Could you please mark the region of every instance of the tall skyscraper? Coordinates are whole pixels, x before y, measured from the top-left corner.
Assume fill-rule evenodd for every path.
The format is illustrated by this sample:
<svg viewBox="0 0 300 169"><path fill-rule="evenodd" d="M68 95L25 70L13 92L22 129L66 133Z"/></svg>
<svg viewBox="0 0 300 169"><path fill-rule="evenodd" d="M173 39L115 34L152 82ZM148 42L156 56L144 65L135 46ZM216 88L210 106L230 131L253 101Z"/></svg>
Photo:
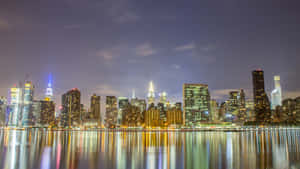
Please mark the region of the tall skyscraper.
<svg viewBox="0 0 300 169"><path fill-rule="evenodd" d="M76 88L73 88L73 89L69 91L62 96L62 103L61 122L61 126L64 127L77 127L80 125L81 119L80 120L81 114L81 105L80 101L81 95L80 91Z"/></svg>
<svg viewBox="0 0 300 169"><path fill-rule="evenodd" d="M118 97L118 109L119 107L118 112L117 122L118 126L120 126L122 122L122 119L124 111L130 104L129 103L129 99L126 97Z"/></svg>
<svg viewBox="0 0 300 169"><path fill-rule="evenodd" d="M45 100L50 101L53 99L53 95L52 82L52 77L50 73L48 80L47 88L46 91L45 96Z"/></svg>
<svg viewBox="0 0 300 169"><path fill-rule="evenodd" d="M0 126L5 126L6 124L6 115L7 103L7 99L5 97L1 96L0 97Z"/></svg>
<svg viewBox="0 0 300 169"><path fill-rule="evenodd" d="M19 121L21 117L22 107L22 89L15 86L16 87L11 88L9 92L9 96L8 105L9 105L8 112L9 116L8 121L8 126L12 126L15 127L19 126Z"/></svg>
<svg viewBox="0 0 300 169"><path fill-rule="evenodd" d="M108 128L115 128L117 124L117 117L118 113L117 102L117 98L114 96L106 96L106 111L105 126Z"/></svg>
<svg viewBox="0 0 300 169"><path fill-rule="evenodd" d="M98 123L98 126L102 125L101 124L101 97L96 95L97 94L93 94L91 97L90 108L90 118L94 120Z"/></svg>
<svg viewBox="0 0 300 169"><path fill-rule="evenodd" d="M34 87L32 83L33 82L27 81L24 86L23 93L23 104L22 121L22 126L24 127L28 127L33 126L33 113L32 109L33 99Z"/></svg>
<svg viewBox="0 0 300 169"><path fill-rule="evenodd" d="M55 103L52 101L51 101L44 100L40 101L40 109L41 113L40 122L41 126L47 127L52 126L56 125L55 124Z"/></svg>
<svg viewBox="0 0 300 169"><path fill-rule="evenodd" d="M159 93L160 98L159 99L159 103L161 103L165 105L166 105L167 101L167 93L165 92L161 92L163 93Z"/></svg>
<svg viewBox="0 0 300 169"><path fill-rule="evenodd" d="M148 98L147 96L148 100L148 105L151 105L153 103L154 105L155 101L155 97L154 86L152 81L150 81L148 93Z"/></svg>
<svg viewBox="0 0 300 169"><path fill-rule="evenodd" d="M267 95L265 91L264 78L264 73L263 71L259 69L252 72L253 84L253 90L254 102L255 120L256 122L261 123L269 122L270 120L270 103Z"/></svg>
<svg viewBox="0 0 300 169"><path fill-rule="evenodd" d="M212 99L211 101L210 99L210 107L211 119L213 122L217 122L218 121L219 113L218 108L218 104L216 100Z"/></svg>
<svg viewBox="0 0 300 169"><path fill-rule="evenodd" d="M210 96L208 88L208 85L202 84L184 84L183 87L183 104L184 118L184 122L185 126L196 126L198 125L202 122L208 122L210 119L210 108L209 104L210 100Z"/></svg>
<svg viewBox="0 0 300 169"><path fill-rule="evenodd" d="M280 76L274 76L274 80L275 86L274 90L271 93L271 106L272 110L275 110L276 108L276 106L281 106L282 104L282 92L280 82Z"/></svg>

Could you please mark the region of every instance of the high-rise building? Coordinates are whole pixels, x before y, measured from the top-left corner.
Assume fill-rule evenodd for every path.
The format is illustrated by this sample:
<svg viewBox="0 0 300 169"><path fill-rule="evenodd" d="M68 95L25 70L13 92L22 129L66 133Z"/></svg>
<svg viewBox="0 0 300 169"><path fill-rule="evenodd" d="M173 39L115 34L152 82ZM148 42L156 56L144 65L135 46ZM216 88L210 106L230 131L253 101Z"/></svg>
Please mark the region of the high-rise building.
<svg viewBox="0 0 300 169"><path fill-rule="evenodd" d="M9 118L8 119L8 126L12 126L16 127L19 126L19 121L21 117L22 107L22 89L15 86L16 87L11 88L9 92L8 109Z"/></svg>
<svg viewBox="0 0 300 169"><path fill-rule="evenodd" d="M245 122L246 120L246 109L247 111L246 106L246 104L245 93L243 89L241 89L239 93L238 100L239 109L238 120L240 122Z"/></svg>
<svg viewBox="0 0 300 169"><path fill-rule="evenodd" d="M167 102L167 93L165 92L161 92L163 93L159 93L160 98L159 99L159 103L163 103L165 106Z"/></svg>
<svg viewBox="0 0 300 169"><path fill-rule="evenodd" d="M23 93L23 103L22 120L22 126L25 127L29 127L34 125L33 118L34 117L33 114L32 108L33 100L34 86L31 81L27 81L24 86Z"/></svg>
<svg viewBox="0 0 300 169"><path fill-rule="evenodd" d="M118 113L117 102L117 98L114 96L106 96L106 111L105 126L108 128L115 128L117 124L117 117Z"/></svg>
<svg viewBox="0 0 300 169"><path fill-rule="evenodd" d="M219 118L218 104L216 100L212 99L211 101L210 99L210 107L211 119L213 122L217 122Z"/></svg>
<svg viewBox="0 0 300 169"><path fill-rule="evenodd" d="M41 126L45 127L54 126L55 124L55 103L53 101L49 101L44 100L40 101L40 109L41 113L40 122Z"/></svg>
<svg viewBox="0 0 300 169"><path fill-rule="evenodd" d="M90 106L90 118L97 122L99 127L101 124L101 97L96 95L97 94L93 94L91 97Z"/></svg>
<svg viewBox="0 0 300 169"><path fill-rule="evenodd" d="M274 76L274 80L275 86L274 90L271 93L271 106L272 110L275 110L276 106L281 106L282 104L282 92L280 82L280 76Z"/></svg>
<svg viewBox="0 0 300 169"><path fill-rule="evenodd" d="M292 99L291 98L283 100L282 104L282 108L280 114L281 112L281 121L285 121L286 122L289 124L295 123L296 121L297 104L295 99Z"/></svg>
<svg viewBox="0 0 300 169"><path fill-rule="evenodd" d="M160 111L156 108L158 107L152 106L145 112L144 119L145 127L150 128L160 127ZM154 104L153 102L152 104Z"/></svg>
<svg viewBox="0 0 300 169"><path fill-rule="evenodd" d="M6 124L6 117L7 103L7 99L5 97L1 96L0 97L0 126L5 126Z"/></svg>
<svg viewBox="0 0 300 169"><path fill-rule="evenodd" d="M267 95L265 91L264 78L264 73L263 71L259 69L252 72L253 83L253 87L254 105L255 117L255 121L259 123L266 123L270 121L271 114L270 107L270 103Z"/></svg>
<svg viewBox="0 0 300 169"><path fill-rule="evenodd" d="M295 111L296 113L295 118L297 123L300 124L300 97L297 97L295 100L296 104L295 108L296 110Z"/></svg>
<svg viewBox="0 0 300 169"><path fill-rule="evenodd" d="M126 109L129 105L129 99L126 97L118 97L118 109L119 107L118 111L117 124L119 126L120 126L122 122L123 113L124 109Z"/></svg>
<svg viewBox="0 0 300 169"><path fill-rule="evenodd" d="M46 88L45 99L47 101L51 101L53 99L53 95L52 82L52 77L50 73L48 80L47 89Z"/></svg>
<svg viewBox="0 0 300 169"><path fill-rule="evenodd" d="M143 118L139 108L135 106L128 104L122 108L122 126L125 127L141 127L141 126L143 122Z"/></svg>
<svg viewBox="0 0 300 169"><path fill-rule="evenodd" d="M210 101L210 95L208 89L208 85L202 84L184 84L183 87L183 104L184 118L184 122L185 126L190 126L190 127L199 125L202 122L208 122L210 119L210 113L209 115L210 109L209 103Z"/></svg>
<svg viewBox="0 0 300 169"><path fill-rule="evenodd" d="M138 107L140 110L140 112L142 112L146 111L146 106L147 108L146 101L145 99L140 99L134 98L136 99L131 99L131 105L134 106Z"/></svg>
<svg viewBox="0 0 300 169"><path fill-rule="evenodd" d="M81 114L81 105L80 101L81 95L80 91L76 88L73 88L73 89L69 91L62 96L62 103L61 122L61 126L64 127L77 127L80 125L81 119L80 120Z"/></svg>
<svg viewBox="0 0 300 169"><path fill-rule="evenodd" d="M153 103L154 105L155 101L155 97L154 86L152 81L150 81L148 93L147 99L148 97L148 105L151 105Z"/></svg>
<svg viewBox="0 0 300 169"><path fill-rule="evenodd" d="M176 109L181 110L182 110L182 103L180 102L176 102L175 105Z"/></svg>

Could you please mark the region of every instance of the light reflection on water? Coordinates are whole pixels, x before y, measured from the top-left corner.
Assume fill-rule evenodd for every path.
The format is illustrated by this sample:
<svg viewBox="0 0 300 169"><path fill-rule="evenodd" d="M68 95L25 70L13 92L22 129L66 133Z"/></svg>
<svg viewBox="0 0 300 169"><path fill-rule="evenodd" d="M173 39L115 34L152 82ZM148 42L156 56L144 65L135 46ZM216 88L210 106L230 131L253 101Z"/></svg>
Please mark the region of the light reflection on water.
<svg viewBox="0 0 300 169"><path fill-rule="evenodd" d="M296 130L239 132L127 132L83 131L47 131L33 130L27 131L5 130L0 130L0 168L9 169L27 168L38 169L63 169L67 168L72 169L86 169L103 168L132 169L145 168L149 169L166 168L186 168L190 169L211 168L251 168L300 168L300 130Z"/></svg>

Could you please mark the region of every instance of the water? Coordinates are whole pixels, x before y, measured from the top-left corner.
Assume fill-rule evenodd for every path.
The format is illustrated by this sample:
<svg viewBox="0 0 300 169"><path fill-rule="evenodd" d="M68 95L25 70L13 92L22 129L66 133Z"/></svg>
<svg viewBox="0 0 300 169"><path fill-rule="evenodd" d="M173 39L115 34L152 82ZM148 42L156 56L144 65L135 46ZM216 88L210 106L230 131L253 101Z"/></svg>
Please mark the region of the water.
<svg viewBox="0 0 300 169"><path fill-rule="evenodd" d="M231 168L235 169L240 168L246 169L265 168L300 168L300 130L246 131L248 132L119 132L97 131L51 131L33 130L27 131L5 130L0 130L0 168L9 169L27 168L34 169L92 169L96 168L107 169L113 168L120 169L130 169L147 168L149 169L170 168L204 169L209 168Z"/></svg>

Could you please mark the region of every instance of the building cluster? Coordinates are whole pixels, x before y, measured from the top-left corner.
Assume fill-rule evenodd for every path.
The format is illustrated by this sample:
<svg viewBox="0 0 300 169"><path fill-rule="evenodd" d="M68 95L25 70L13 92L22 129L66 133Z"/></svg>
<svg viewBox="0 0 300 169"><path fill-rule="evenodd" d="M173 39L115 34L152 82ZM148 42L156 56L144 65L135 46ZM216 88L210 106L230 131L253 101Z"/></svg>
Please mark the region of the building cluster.
<svg viewBox="0 0 300 169"><path fill-rule="evenodd" d="M282 93L279 76L274 76L275 88L270 94L271 100L265 90L264 73L262 70L256 70L252 72L253 92L253 99L246 99L246 95L243 89L228 92L228 99L220 104L215 100L211 98L207 84L183 84L183 101L172 104L168 101L167 92L160 92L157 98L152 80L149 85L148 94L146 99L140 99L136 97L133 90L131 98L125 97L109 96L105 96L105 112L101 115L101 96L93 94L90 100L90 107L87 109L81 102L81 93L79 89L74 88L62 95L61 104L58 111L54 110L56 106L53 100L53 95L52 82L50 77L44 100L34 100L34 85L30 81L17 85L10 89L8 98L0 97L0 125L11 127L44 127L75 128L180 128L184 127L189 128L201 127L202 125L236 123L242 125L255 125L276 124L293 125L300 124L300 97L293 99L286 99L282 101Z"/></svg>

